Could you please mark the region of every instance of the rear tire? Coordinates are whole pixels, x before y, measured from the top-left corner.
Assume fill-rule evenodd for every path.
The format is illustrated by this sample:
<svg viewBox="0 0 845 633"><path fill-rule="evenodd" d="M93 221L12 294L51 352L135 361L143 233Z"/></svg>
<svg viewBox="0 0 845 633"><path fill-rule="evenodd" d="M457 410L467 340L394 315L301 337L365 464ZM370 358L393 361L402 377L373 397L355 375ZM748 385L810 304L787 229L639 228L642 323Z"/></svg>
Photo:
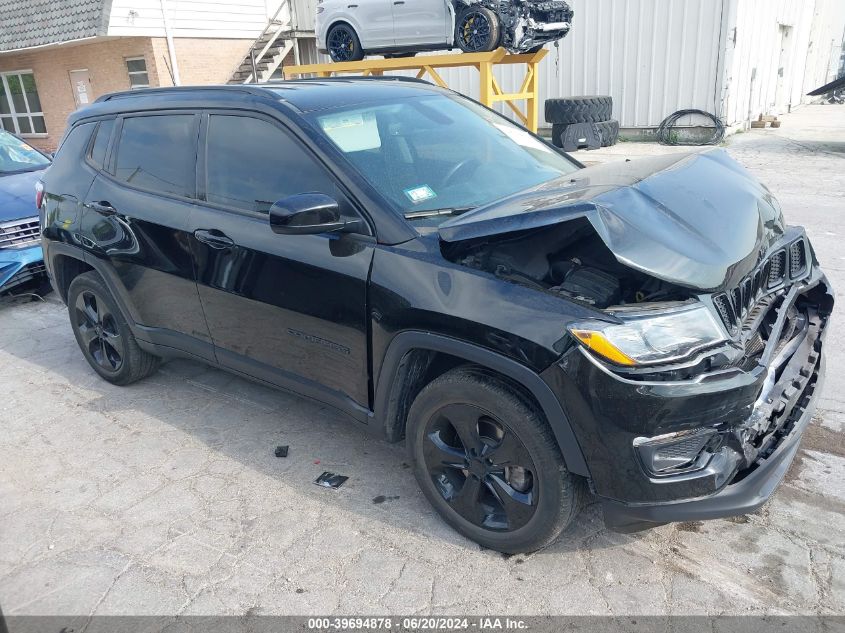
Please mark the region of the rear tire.
<svg viewBox="0 0 845 633"><path fill-rule="evenodd" d="M363 59L365 55L358 37L355 31L351 26L342 23L334 26L329 30L326 39L326 44L329 55L333 62L355 61L359 61Z"/></svg>
<svg viewBox="0 0 845 633"><path fill-rule="evenodd" d="M501 30L498 16L492 10L479 6L469 6L461 12L456 20L454 40L463 52L469 53L493 51L498 47L501 39Z"/></svg>
<svg viewBox="0 0 845 633"><path fill-rule="evenodd" d="M530 552L551 544L569 524L580 509L583 483L566 470L554 436L543 417L528 400L498 378L477 368L464 367L452 370L434 380L420 392L410 409L406 437L415 475L424 494L444 520L458 532L486 548L507 553Z"/></svg>
<svg viewBox="0 0 845 633"><path fill-rule="evenodd" d="M116 385L127 385L153 374L160 362L159 358L142 350L138 345L123 314L100 276L95 272L87 272L76 277L69 286L67 306L74 335L88 363L105 380Z"/></svg>

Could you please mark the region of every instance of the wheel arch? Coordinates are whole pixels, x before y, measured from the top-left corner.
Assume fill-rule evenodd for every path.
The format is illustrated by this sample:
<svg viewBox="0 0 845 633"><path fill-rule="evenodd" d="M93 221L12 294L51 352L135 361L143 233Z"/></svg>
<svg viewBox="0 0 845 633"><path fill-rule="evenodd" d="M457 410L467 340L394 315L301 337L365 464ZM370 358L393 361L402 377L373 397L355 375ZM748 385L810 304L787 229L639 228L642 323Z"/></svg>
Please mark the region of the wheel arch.
<svg viewBox="0 0 845 633"><path fill-rule="evenodd" d="M82 257L78 257L74 252L69 250L57 253L51 257L51 268L54 279L55 288L63 302L67 303L68 297L68 291L73 280L80 275L95 269L90 264L86 263Z"/></svg>
<svg viewBox="0 0 845 633"><path fill-rule="evenodd" d="M96 272L100 277L125 317L134 336L141 338L135 318L136 312L127 295L120 291L120 287L115 283L109 267L104 261L71 246L61 243L51 243L49 247L50 268L54 277L55 286L63 301L67 303L67 292L74 278L86 272Z"/></svg>
<svg viewBox="0 0 845 633"><path fill-rule="evenodd" d="M366 53L366 49L364 41L362 38L362 29L354 24L350 17L345 15L339 15L327 25L325 32L326 36L326 43L325 41L327 52L328 50L328 42L330 33L336 26L343 25L352 29L361 45L363 51Z"/></svg>
<svg viewBox="0 0 845 633"><path fill-rule="evenodd" d="M491 372L531 401L545 417L555 437L568 470L576 475L589 476L589 471L573 430L563 409L551 389L534 371L512 359L470 343L437 334L418 331L404 331L395 336L384 355L375 392L375 409L377 424L383 431L388 441L399 441L404 435L408 412L415 397L423 387L436 377L456 366L470 364Z"/></svg>

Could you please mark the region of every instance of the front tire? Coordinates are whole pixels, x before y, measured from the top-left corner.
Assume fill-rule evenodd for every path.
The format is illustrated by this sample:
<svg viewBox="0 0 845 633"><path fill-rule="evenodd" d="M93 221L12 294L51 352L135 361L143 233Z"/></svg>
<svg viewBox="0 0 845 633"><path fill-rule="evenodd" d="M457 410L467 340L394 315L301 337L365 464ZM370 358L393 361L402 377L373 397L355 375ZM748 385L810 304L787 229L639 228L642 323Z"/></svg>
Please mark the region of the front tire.
<svg viewBox="0 0 845 633"><path fill-rule="evenodd" d="M540 414L524 397L496 377L474 368L458 368L438 377L421 391L410 409L407 430L407 444L415 475L426 497L445 521L460 533L484 547L506 553L519 553L537 550L553 542L569 524L580 508L582 483L567 471L550 428Z"/></svg>
<svg viewBox="0 0 845 633"><path fill-rule="evenodd" d="M460 13L456 21L455 34L455 41L462 51L468 53L493 51L498 47L501 37L501 32L499 18L493 11L484 7L474 6L469 6Z"/></svg>
<svg viewBox="0 0 845 633"><path fill-rule="evenodd" d="M352 27L346 24L337 24L330 29L326 37L327 49L332 62L359 61L364 58L364 53L359 39L356 33Z"/></svg>
<svg viewBox="0 0 845 633"><path fill-rule="evenodd" d="M120 309L99 275L95 272L87 272L76 277L70 285L68 292L68 310L73 331L78 344L89 364L104 380L116 385L127 385L152 374L159 365L160 359L146 352L139 347Z"/></svg>

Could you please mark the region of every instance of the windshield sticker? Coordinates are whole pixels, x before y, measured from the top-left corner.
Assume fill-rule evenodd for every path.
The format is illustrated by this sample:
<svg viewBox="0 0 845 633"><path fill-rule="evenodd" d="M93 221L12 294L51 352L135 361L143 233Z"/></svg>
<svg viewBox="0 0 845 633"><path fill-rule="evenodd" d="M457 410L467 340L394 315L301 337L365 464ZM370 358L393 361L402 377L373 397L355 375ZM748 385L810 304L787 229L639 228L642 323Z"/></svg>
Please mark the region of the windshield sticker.
<svg viewBox="0 0 845 633"><path fill-rule="evenodd" d="M354 112L320 117L319 122L326 135L345 153L376 149L380 148L381 144L376 117L373 112Z"/></svg>
<svg viewBox="0 0 845 633"><path fill-rule="evenodd" d="M404 190L404 193L412 203L417 204L436 197L436 193L427 185L423 185L421 186L415 187Z"/></svg>

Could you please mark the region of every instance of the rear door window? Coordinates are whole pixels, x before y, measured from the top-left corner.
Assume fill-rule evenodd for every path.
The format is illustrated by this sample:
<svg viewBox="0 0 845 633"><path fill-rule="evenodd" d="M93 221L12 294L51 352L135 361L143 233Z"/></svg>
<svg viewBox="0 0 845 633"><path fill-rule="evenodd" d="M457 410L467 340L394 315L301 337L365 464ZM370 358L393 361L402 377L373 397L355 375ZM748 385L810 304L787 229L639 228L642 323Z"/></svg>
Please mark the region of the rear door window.
<svg viewBox="0 0 845 633"><path fill-rule="evenodd" d="M131 117L124 118L120 135L115 166L115 177L133 186L152 191L184 197L195 197L195 165L198 116L191 114L159 115Z"/></svg>

